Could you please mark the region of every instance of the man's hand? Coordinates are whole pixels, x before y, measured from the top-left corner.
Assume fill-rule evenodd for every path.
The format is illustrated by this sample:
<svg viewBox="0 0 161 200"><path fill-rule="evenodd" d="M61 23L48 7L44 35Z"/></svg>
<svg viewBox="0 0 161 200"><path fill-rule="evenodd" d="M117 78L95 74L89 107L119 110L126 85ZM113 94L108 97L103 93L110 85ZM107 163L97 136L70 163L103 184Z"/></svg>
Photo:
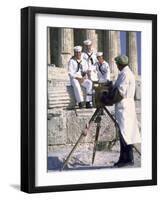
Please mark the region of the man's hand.
<svg viewBox="0 0 161 200"><path fill-rule="evenodd" d="M81 85L84 81L84 78L82 77L76 77L75 79L77 79Z"/></svg>

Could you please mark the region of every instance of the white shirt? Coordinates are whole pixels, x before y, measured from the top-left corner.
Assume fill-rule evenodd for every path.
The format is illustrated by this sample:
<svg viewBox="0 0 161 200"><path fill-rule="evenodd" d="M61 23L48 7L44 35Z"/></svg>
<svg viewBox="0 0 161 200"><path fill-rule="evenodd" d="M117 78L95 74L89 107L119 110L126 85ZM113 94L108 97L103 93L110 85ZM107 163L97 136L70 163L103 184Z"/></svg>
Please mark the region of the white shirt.
<svg viewBox="0 0 161 200"><path fill-rule="evenodd" d="M94 66L97 61L97 58L95 53L93 52L88 53L90 52L83 52L82 55L82 59L86 60L88 64L89 70L93 67L91 66Z"/></svg>
<svg viewBox="0 0 161 200"><path fill-rule="evenodd" d="M99 82L107 82L105 81L110 80L110 69L108 63L105 61L104 60L102 64L98 63L100 62L96 62L96 65L95 63L98 78Z"/></svg>
<svg viewBox="0 0 161 200"><path fill-rule="evenodd" d="M88 70L90 70L90 79L93 81L97 81L98 79L96 70L95 63L97 62L97 58L95 53L93 52L88 53L90 52L83 52L82 55L82 59L86 60L86 61L88 65Z"/></svg>
<svg viewBox="0 0 161 200"><path fill-rule="evenodd" d="M88 65L86 61L87 60L76 60L75 58L71 58L69 61L68 66L68 73L70 77L70 78L81 77L82 77L82 74L80 73L85 72L88 70ZM80 67L78 66L78 62L80 63Z"/></svg>

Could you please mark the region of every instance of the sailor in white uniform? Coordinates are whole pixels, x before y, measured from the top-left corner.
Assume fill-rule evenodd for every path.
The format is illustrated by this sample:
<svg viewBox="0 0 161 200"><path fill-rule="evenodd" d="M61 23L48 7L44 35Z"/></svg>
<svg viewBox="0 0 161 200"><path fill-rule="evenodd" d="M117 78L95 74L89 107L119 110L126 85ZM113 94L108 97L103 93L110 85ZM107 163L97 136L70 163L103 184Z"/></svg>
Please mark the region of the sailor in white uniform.
<svg viewBox="0 0 161 200"><path fill-rule="evenodd" d="M88 64L88 69L90 73L89 72L89 77L92 81L96 81L98 80L97 78L97 74L95 66L95 64L97 61L96 55L93 50L92 47L92 41L88 39L83 42L84 46L84 52L82 54L82 59L86 60Z"/></svg>
<svg viewBox="0 0 161 200"><path fill-rule="evenodd" d="M110 81L110 69L109 64L105 61L103 57L103 53L102 52L98 52L96 53L97 59L98 60L95 64L98 78L98 82L103 83L107 83L105 82Z"/></svg>
<svg viewBox="0 0 161 200"><path fill-rule="evenodd" d="M82 47L80 46L75 46L74 49L74 56L69 60L68 67L68 72L70 79L71 84L73 87L76 100L79 106L79 108L83 108L84 104L84 101L81 86L83 86L86 90L86 108L91 108L92 106L92 81L88 79L88 64L86 60L84 59L82 59Z"/></svg>

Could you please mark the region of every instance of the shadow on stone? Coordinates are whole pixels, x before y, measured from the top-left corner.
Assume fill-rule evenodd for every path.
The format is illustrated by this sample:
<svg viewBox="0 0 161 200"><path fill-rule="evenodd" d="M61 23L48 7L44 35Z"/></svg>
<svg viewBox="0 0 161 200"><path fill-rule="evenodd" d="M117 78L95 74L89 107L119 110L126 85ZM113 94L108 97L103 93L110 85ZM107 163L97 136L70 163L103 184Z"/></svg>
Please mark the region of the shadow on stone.
<svg viewBox="0 0 161 200"><path fill-rule="evenodd" d="M78 159L73 159L76 161L74 162L69 162L66 167L65 165L64 171L77 170L87 170L100 169L111 168L111 166L93 166L89 164L87 164L83 162ZM51 171L55 170L56 171L61 171L63 165L63 161L58 158L60 157L53 156L49 156L48 159L48 170Z"/></svg>
<svg viewBox="0 0 161 200"><path fill-rule="evenodd" d="M101 169L105 169L112 168L112 166L93 166L89 165L88 167L87 165L82 167L78 166L80 167L70 168L65 168L66 171L69 170L67 171L72 170L92 170Z"/></svg>
<svg viewBox="0 0 161 200"><path fill-rule="evenodd" d="M48 159L48 163L47 167L48 165L48 170L61 170L62 166L63 166L63 163L58 157L54 156L56 157L52 156L49 156Z"/></svg>

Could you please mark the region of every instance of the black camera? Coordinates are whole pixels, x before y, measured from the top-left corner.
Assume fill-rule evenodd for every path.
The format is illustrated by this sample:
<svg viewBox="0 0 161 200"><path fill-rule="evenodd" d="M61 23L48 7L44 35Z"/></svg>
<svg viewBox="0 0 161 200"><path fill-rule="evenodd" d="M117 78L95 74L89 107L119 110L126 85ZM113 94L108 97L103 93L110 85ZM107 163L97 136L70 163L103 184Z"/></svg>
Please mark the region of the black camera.
<svg viewBox="0 0 161 200"><path fill-rule="evenodd" d="M94 82L93 83L94 94L93 97L93 103L94 107L98 108L107 105L107 101L109 100L110 96L113 86L113 85L112 81L108 81L104 83L100 83L96 81Z"/></svg>

